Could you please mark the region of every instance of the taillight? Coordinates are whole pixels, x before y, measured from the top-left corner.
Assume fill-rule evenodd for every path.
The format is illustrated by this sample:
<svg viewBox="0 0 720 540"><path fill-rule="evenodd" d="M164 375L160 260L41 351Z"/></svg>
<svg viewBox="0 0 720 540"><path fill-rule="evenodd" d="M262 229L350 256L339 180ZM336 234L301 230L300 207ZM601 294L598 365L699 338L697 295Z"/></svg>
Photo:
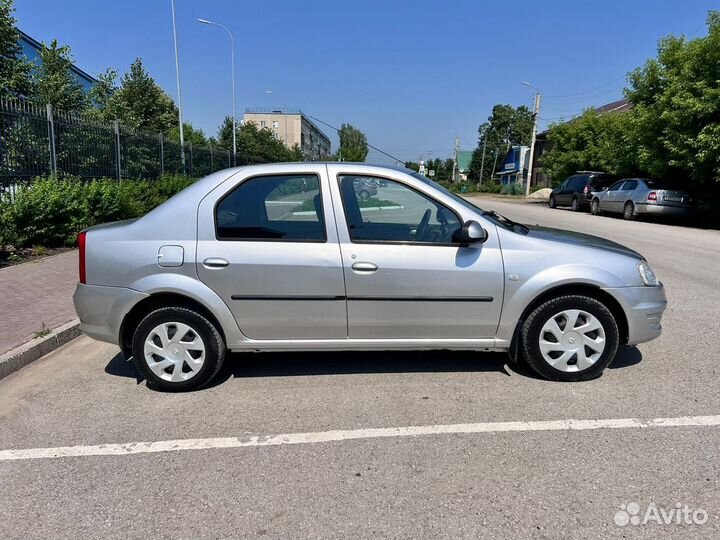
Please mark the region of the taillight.
<svg viewBox="0 0 720 540"><path fill-rule="evenodd" d="M79 256L79 282L86 285L86 231L83 231L78 234Z"/></svg>
<svg viewBox="0 0 720 540"><path fill-rule="evenodd" d="M652 191L648 193L647 198L648 201L657 201L657 196L656 192Z"/></svg>
<svg viewBox="0 0 720 540"><path fill-rule="evenodd" d="M589 185L586 185L584 188L584 194L588 195L591 191L591 189Z"/></svg>

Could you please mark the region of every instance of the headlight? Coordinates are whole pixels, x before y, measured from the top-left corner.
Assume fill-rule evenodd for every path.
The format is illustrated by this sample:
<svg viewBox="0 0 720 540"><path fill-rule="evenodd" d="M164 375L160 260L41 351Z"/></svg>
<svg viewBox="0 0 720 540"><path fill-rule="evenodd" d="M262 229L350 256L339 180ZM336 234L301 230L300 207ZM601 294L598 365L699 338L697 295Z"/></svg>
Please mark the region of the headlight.
<svg viewBox="0 0 720 540"><path fill-rule="evenodd" d="M645 286L658 286L658 281L655 274L651 268L647 261L642 261L637 264L638 270L640 274L642 280Z"/></svg>

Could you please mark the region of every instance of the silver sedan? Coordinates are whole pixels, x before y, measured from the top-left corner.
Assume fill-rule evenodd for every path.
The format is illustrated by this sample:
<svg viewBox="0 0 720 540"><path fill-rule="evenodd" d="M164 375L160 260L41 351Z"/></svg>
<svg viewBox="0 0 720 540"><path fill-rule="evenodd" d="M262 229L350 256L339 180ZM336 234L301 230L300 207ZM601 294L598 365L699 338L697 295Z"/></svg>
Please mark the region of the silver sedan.
<svg viewBox="0 0 720 540"><path fill-rule="evenodd" d="M630 220L642 215L649 215L685 218L689 216L692 210L692 198L688 192L670 189L665 187L655 180L640 178L627 178L619 181L602 191L594 193L591 202L591 214L596 215L604 212L622 214L625 219Z"/></svg>
<svg viewBox="0 0 720 540"><path fill-rule="evenodd" d="M597 378L613 359L619 346L656 339L666 304L665 290L642 255L614 242L582 234L516 223L494 212L487 212L422 176L407 169L335 162L278 164L242 167L221 171L200 180L140 219L92 227L80 234L80 279L73 299L83 332L97 339L118 344L126 358L132 358L151 386L166 390L186 390L205 386L220 369L228 351L446 349L509 352L513 361L524 361L542 377L563 382ZM377 195L363 198L355 187L359 178L377 186Z"/></svg>

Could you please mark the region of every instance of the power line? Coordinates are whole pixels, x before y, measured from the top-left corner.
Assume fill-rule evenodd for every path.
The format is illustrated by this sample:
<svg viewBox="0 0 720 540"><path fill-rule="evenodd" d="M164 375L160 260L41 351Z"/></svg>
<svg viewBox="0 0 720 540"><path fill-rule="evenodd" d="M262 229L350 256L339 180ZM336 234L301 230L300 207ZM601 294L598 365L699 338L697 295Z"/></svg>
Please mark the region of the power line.
<svg viewBox="0 0 720 540"><path fill-rule="evenodd" d="M368 147L392 159L397 162L404 163L405 161L390 154L368 143L367 144ZM334 130L338 133L340 132L340 129L318 118L308 114L308 117L315 120L320 123Z"/></svg>
<svg viewBox="0 0 720 540"><path fill-rule="evenodd" d="M604 88L613 84L621 80L624 80L628 75L624 75L606 83L593 88L582 91L575 93L563 95L549 95L545 98L565 98L577 96L595 91L596 90Z"/></svg>

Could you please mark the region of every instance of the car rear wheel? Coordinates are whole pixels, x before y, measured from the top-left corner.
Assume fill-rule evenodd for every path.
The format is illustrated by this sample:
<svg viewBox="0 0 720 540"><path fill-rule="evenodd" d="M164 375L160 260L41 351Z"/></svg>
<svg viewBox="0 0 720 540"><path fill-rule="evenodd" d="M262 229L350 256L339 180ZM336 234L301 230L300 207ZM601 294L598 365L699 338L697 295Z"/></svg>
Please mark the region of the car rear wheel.
<svg viewBox="0 0 720 540"><path fill-rule="evenodd" d="M576 195L572 198L571 205L571 211L576 212L580 210L580 206L579 199Z"/></svg>
<svg viewBox="0 0 720 540"><path fill-rule="evenodd" d="M549 200L549 207L554 209L557 205L556 199L554 195L550 195Z"/></svg>
<svg viewBox="0 0 720 540"><path fill-rule="evenodd" d="M370 197L368 192L363 190L363 191L360 192L359 195L360 200L365 201L367 201L369 198Z"/></svg>
<svg viewBox="0 0 720 540"><path fill-rule="evenodd" d="M635 213L634 204L629 201L625 203L623 214L623 218L627 220L634 220L636 216Z"/></svg>
<svg viewBox="0 0 720 540"><path fill-rule="evenodd" d="M600 213L599 200L597 199L593 199L591 203L591 214L594 215L599 215Z"/></svg>
<svg viewBox="0 0 720 540"><path fill-rule="evenodd" d="M188 308L175 306L160 308L148 314L139 324L134 334L132 345L133 355L136 365L146 378L150 387L167 391L182 391L198 389L206 384L216 375L223 363L226 347L223 339L215 325L202 315Z"/></svg>
<svg viewBox="0 0 720 540"><path fill-rule="evenodd" d="M535 308L523 323L521 329L522 351L527 364L538 374L547 379L557 381L582 381L597 378L615 357L619 342L619 333L616 321L606 306L596 299L580 295L567 295L550 300Z"/></svg>

